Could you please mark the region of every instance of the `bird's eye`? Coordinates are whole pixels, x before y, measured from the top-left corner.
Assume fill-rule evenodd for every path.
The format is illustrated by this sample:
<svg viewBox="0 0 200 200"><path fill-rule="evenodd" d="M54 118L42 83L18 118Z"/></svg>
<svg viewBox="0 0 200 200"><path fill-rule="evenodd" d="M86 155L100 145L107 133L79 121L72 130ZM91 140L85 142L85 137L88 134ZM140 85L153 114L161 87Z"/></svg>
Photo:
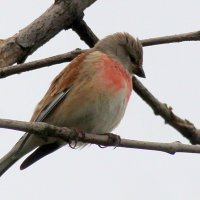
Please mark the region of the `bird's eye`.
<svg viewBox="0 0 200 200"><path fill-rule="evenodd" d="M130 59L132 63L136 63L136 59L134 57L130 56Z"/></svg>

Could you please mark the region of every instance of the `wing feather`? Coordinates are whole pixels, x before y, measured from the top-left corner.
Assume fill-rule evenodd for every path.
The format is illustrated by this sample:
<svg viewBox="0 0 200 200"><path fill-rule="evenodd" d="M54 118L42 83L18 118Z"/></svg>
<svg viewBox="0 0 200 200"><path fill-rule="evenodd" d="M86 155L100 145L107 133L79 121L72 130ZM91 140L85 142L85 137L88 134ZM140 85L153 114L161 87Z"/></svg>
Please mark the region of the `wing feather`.
<svg viewBox="0 0 200 200"><path fill-rule="evenodd" d="M79 73L80 68L80 64L87 55L90 52L85 52L76 57L73 61L58 74L53 81L50 86L50 87L47 92L43 98L39 103L36 108L31 119L31 121L43 121L48 115L67 95L73 83L77 77ZM17 152L20 152L27 142L31 135L32 134L26 133L20 138L17 149L18 148Z"/></svg>
<svg viewBox="0 0 200 200"><path fill-rule="evenodd" d="M56 105L58 105L61 100L66 97L68 92L72 86L74 81L75 81L79 73L81 65L80 64L88 54L90 52L86 52L81 54L77 57L66 67L58 74L52 82L47 92L43 98L39 103L36 108L31 119L31 121L40 121L44 120L44 119Z"/></svg>

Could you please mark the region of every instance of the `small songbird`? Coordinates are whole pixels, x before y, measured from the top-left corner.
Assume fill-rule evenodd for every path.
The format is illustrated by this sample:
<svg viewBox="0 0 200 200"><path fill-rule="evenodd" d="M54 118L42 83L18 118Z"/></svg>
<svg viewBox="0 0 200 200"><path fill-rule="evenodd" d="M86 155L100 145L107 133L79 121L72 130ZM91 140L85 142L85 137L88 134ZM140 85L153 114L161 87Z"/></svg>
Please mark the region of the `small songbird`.
<svg viewBox="0 0 200 200"><path fill-rule="evenodd" d="M92 48L86 52L81 54L77 57L55 77L43 99L38 104L33 114L31 121L44 122L57 126L62 127L76 128L85 132L93 134L101 134L111 132L120 122L124 114L132 89L132 75L134 74L140 77L146 77L142 68L143 56L143 52L141 42L127 33L116 33L101 40ZM0 159L0 176L18 160L26 154L34 150L32 154L27 157L19 169L24 169L43 157L58 149L66 144L63 140L55 138L43 138L26 132L22 137L8 153L4 157Z"/></svg>

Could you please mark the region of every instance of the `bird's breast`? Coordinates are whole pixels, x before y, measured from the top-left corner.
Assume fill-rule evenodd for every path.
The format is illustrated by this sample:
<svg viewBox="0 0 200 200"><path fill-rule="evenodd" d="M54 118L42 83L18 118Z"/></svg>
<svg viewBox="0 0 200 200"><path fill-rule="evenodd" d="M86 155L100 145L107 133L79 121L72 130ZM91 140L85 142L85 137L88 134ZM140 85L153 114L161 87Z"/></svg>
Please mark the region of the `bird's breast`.
<svg viewBox="0 0 200 200"><path fill-rule="evenodd" d="M125 112L128 101L132 91L132 81L130 75L121 64L112 59L105 54L101 54L101 56L96 59L90 59L93 60L93 65L85 67L85 72L83 72L85 78L81 87L78 93L83 95L82 102L80 102L83 106L85 115L84 120L88 126L90 132L106 132L111 131L115 127L116 127L121 120ZM87 72L91 69L90 73ZM92 64L92 62L89 63Z"/></svg>
<svg viewBox="0 0 200 200"><path fill-rule="evenodd" d="M125 98L128 103L128 101L132 91L132 83L130 74L127 71L121 64L112 59L106 55L103 55L102 58L100 72L100 82L102 83L102 87L106 87L109 92L112 91L112 95L113 94L120 92L125 93Z"/></svg>

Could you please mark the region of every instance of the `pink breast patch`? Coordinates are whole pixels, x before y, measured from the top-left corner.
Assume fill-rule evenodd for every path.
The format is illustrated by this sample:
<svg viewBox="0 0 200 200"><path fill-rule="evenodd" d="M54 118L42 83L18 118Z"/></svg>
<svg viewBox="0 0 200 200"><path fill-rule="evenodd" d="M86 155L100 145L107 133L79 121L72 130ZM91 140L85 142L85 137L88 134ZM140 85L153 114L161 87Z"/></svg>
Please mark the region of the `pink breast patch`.
<svg viewBox="0 0 200 200"><path fill-rule="evenodd" d="M132 82L131 77L129 74L121 64L104 54L102 57L101 67L103 74L103 76L102 77L104 82L108 88L112 88L117 91L123 89L127 91L127 102L129 98L132 90Z"/></svg>

